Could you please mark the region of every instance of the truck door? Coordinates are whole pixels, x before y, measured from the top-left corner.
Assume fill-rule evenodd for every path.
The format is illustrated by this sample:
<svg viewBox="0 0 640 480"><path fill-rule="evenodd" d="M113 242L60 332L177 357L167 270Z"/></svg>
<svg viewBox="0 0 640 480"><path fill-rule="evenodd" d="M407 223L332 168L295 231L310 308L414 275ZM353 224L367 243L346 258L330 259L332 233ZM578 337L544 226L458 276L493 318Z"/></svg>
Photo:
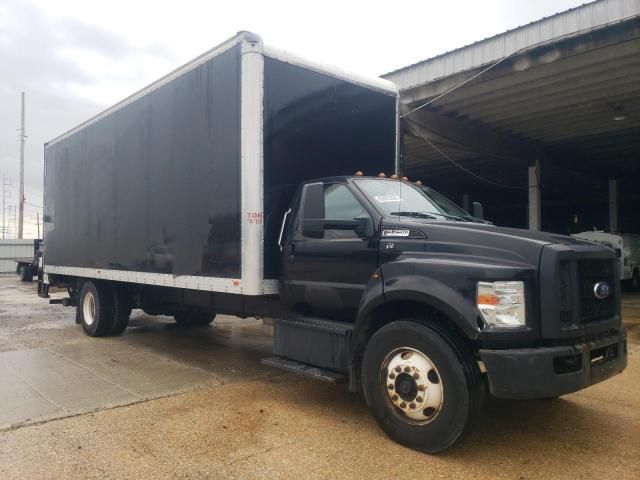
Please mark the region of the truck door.
<svg viewBox="0 0 640 480"><path fill-rule="evenodd" d="M378 240L371 214L345 183L315 183L305 185L302 191L299 210L290 223L290 231L283 249L283 299L289 309L303 314L347 321L353 319L357 311L360 299L370 277L377 267Z"/></svg>

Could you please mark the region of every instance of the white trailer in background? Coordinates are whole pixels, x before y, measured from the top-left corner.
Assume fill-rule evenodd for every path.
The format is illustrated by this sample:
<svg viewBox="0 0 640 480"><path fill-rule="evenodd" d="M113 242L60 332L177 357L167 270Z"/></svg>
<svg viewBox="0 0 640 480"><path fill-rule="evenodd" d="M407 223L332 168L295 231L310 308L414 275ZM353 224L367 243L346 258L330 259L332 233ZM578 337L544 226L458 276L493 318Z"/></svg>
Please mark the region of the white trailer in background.
<svg viewBox="0 0 640 480"><path fill-rule="evenodd" d="M601 244L614 250L619 259L619 263L620 279L629 283L632 289L636 290L640 289L640 234L618 234L601 231L586 231L571 235L574 237Z"/></svg>

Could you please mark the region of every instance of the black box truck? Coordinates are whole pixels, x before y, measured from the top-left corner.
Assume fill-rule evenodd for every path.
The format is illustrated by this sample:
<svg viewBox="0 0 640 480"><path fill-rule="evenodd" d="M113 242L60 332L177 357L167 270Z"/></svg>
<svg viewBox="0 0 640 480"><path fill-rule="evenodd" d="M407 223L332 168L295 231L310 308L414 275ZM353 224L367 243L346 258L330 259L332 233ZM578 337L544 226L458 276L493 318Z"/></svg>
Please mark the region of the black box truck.
<svg viewBox="0 0 640 480"><path fill-rule="evenodd" d="M123 333L132 308L174 317L179 324L197 326L211 324L216 314L275 318L274 355L266 363L333 382L346 381L351 391L362 391L373 416L392 439L416 449L436 453L456 443L478 414L485 390L498 397L523 399L548 398L573 392L621 372L626 367L626 339L620 312L620 294L615 254L609 249L564 236L497 227L473 218L433 191L400 176L398 90L385 80L364 78L305 60L268 46L255 34L243 32L81 125L45 145L45 246L40 294L47 297L50 284L70 290L65 305L77 306L76 320L90 337Z"/></svg>

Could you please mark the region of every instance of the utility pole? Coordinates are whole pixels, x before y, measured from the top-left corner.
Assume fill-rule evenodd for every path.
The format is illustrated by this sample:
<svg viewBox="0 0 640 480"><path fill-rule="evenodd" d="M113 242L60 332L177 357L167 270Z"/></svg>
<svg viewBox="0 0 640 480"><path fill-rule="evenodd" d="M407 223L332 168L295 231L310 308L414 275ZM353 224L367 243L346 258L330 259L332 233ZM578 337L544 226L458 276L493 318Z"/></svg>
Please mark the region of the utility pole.
<svg viewBox="0 0 640 480"><path fill-rule="evenodd" d="M39 239L41 238L40 235L40 225L39 216L39 212L36 212L37 220L37 237L35 238Z"/></svg>
<svg viewBox="0 0 640 480"><path fill-rule="evenodd" d="M8 234L8 226L6 222L6 211L7 207L6 203L6 199L11 196L11 191L6 188L11 186L11 182L8 178L3 175L2 184L2 237L3 239L7 238Z"/></svg>
<svg viewBox="0 0 640 480"><path fill-rule="evenodd" d="M21 92L21 122L19 139L20 141L20 173L19 206L18 231L18 239L23 239L24 205L24 154L26 134L25 129L25 92Z"/></svg>
<svg viewBox="0 0 640 480"><path fill-rule="evenodd" d="M7 230L8 232L7 237L12 238L12 237L17 238L17 228L16 226L17 222L16 215L17 205L8 205L9 218L7 224ZM16 235L16 237L13 236Z"/></svg>

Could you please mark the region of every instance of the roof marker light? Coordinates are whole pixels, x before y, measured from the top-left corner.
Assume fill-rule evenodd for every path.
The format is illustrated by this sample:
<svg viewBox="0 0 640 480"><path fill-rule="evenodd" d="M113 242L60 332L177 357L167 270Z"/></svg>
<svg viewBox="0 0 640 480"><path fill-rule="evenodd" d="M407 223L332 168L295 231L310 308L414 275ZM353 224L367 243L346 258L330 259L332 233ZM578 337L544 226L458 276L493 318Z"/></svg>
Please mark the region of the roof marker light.
<svg viewBox="0 0 640 480"><path fill-rule="evenodd" d="M361 171L359 170L355 172L354 175L355 176L364 176L364 173Z"/></svg>

